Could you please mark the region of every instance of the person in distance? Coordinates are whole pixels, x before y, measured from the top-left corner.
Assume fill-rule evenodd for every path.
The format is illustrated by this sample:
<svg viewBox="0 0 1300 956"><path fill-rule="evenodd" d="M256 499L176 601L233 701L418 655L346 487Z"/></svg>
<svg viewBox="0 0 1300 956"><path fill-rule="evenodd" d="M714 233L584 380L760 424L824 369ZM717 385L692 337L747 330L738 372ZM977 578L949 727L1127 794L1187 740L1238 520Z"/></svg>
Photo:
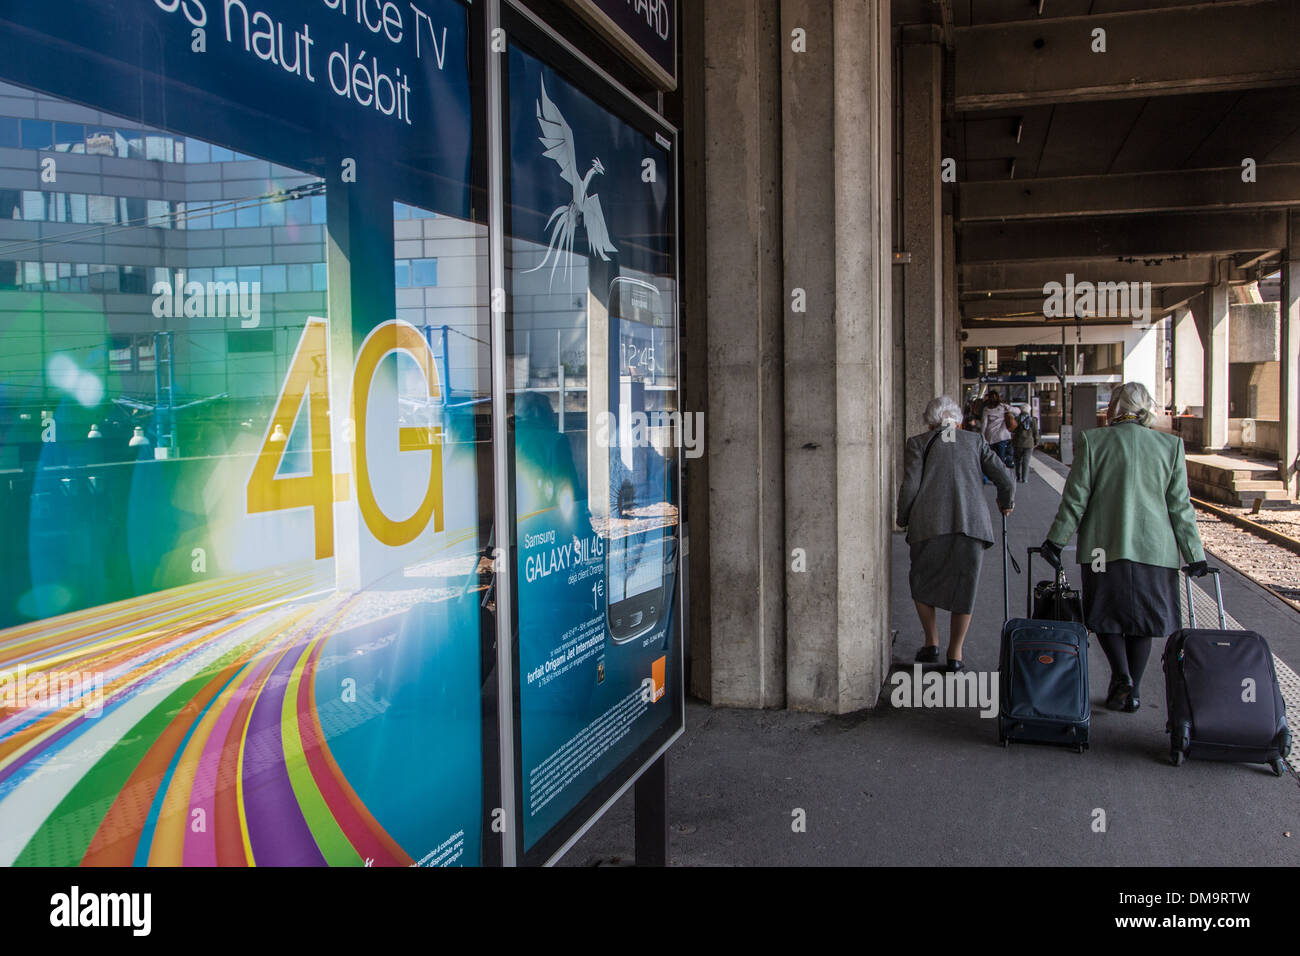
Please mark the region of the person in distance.
<svg viewBox="0 0 1300 956"><path fill-rule="evenodd" d="M998 505L1005 516L1012 512L1015 483L1000 458L978 432L961 430L962 411L951 398L943 394L927 403L923 417L927 430L906 440L904 456L904 476L899 488L896 521L906 529L910 552L909 586L926 639L915 659L921 663L938 662L939 649L936 608L951 612L948 654L948 670L961 670L963 643L971 621L984 551L994 544L993 529L981 483L984 475L998 487Z"/></svg>

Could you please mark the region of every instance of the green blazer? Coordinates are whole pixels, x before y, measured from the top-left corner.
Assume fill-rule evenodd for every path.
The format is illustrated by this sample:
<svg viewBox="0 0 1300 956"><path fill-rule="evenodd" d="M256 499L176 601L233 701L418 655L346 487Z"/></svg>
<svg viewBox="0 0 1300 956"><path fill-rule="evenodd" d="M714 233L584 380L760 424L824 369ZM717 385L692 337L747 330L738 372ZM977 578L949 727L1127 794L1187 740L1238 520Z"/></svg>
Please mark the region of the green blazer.
<svg viewBox="0 0 1300 956"><path fill-rule="evenodd" d="M1051 542L1063 547L1078 530L1077 556L1080 563L1092 563L1095 549L1102 549L1107 561L1126 560L1173 568L1205 558L1188 491L1184 447L1181 438L1129 422L1076 433L1074 458L1056 518L1047 536Z"/></svg>

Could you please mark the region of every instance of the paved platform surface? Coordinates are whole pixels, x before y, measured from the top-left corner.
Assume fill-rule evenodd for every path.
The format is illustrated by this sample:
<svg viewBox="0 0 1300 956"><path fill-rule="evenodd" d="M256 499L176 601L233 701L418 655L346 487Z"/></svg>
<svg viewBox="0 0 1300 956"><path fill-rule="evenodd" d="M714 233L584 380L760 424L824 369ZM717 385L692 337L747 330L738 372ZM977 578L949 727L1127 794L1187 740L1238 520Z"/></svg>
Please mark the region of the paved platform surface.
<svg viewBox="0 0 1300 956"><path fill-rule="evenodd" d="M1278 471L1277 461L1247 456L1241 453L1227 452L1229 453L1186 453L1186 460L1226 470L1247 471L1254 473L1261 477L1276 478Z"/></svg>
<svg viewBox="0 0 1300 956"><path fill-rule="evenodd" d="M1087 866L1176 865L1300 865L1300 780L1292 772L1278 779L1264 766L1191 761L1177 769L1168 764L1163 677L1156 648L1142 686L1143 709L1132 715L1111 712L1102 705L1109 671L1094 640L1089 660L1093 710L1091 750L1085 754L1031 745L998 746L995 723L974 709L894 709L887 705L844 717L715 708L696 701L687 704L687 732L669 754L671 855L673 865L1054 865ZM1238 623L1265 635L1279 660L1300 671L1300 613L1232 571L1223 575L1225 604ZM1023 569L1026 547L1040 543L1056 511L1063 467L1039 455L1029 483L1020 486L1008 537ZM980 596L964 656L975 671L996 671L1002 614L1001 564L997 548L986 553ZM569 851L564 866L632 860L632 798L629 793ZM900 532L894 538L892 597L898 638L894 657L907 661L923 640L907 589L907 548ZM1012 576L1012 614L1023 611L1025 578ZM806 813L806 833L791 829L796 809ZM1104 812L1105 832L1094 830L1099 810Z"/></svg>

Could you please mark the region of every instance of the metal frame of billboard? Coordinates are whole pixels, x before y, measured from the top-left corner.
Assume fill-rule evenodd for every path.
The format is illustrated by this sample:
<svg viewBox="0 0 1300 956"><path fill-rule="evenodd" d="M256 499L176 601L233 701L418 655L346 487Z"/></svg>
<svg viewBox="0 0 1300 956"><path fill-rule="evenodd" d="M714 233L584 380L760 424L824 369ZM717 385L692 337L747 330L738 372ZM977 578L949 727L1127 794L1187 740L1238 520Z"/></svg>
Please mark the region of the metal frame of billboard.
<svg viewBox="0 0 1300 956"><path fill-rule="evenodd" d="M498 698L500 710L501 784L502 807L508 824L503 845L503 865L551 865L560 859L684 732L684 636L685 614L681 576L682 550L678 547L674 583L675 623L675 678L666 692L675 711L663 730L657 731L605 778L528 851L524 849L521 805L518 791L520 714L515 663L518 651L513 607L497 605ZM671 141L674 166L670 206L673 235L672 258L675 284L680 282L679 178L676 167L679 131L518 0L487 0L485 41L490 51L495 29L504 28L509 38L510 17L538 35L604 90L583 89L595 99L617 100L624 109L609 108L628 122L635 115ZM488 107L491 277L492 288L505 289L504 239L506 190L504 135L505 112L503 75L508 68L508 58L499 52L490 56L487 83ZM493 442L494 471L507 481L497 486L497 528L511 528L514 519L508 485L509 465L505 401L494 402ZM505 350L506 318L504 310L492 314L494 392L499 372L504 387L506 372ZM498 595L511 577L512 560L502 559L498 573ZM680 338L680 290L675 286L673 300L673 333ZM676 485L679 509L682 490L681 455L676 456ZM536 51L552 68L562 69L540 51ZM680 377L676 392L680 406Z"/></svg>

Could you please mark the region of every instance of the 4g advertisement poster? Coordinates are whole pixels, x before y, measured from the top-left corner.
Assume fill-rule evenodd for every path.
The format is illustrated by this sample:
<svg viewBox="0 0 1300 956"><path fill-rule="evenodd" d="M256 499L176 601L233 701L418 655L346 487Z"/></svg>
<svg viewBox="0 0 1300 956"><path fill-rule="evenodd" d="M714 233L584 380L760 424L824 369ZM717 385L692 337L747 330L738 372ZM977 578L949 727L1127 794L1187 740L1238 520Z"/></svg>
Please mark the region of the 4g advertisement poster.
<svg viewBox="0 0 1300 956"><path fill-rule="evenodd" d="M0 865L473 865L489 861L484 838L496 771L484 742L483 697L494 695L482 649L493 625L481 557L489 537L479 424L490 404L477 264L486 259L486 227L467 214L475 188L470 6L452 0L360 6L278 0L54 2L5 8L4 108L18 132L0 167L0 198L24 182L1 241L20 268L0 278L0 331L9 347L0 363L0 506L6 531L0 566Z"/></svg>

